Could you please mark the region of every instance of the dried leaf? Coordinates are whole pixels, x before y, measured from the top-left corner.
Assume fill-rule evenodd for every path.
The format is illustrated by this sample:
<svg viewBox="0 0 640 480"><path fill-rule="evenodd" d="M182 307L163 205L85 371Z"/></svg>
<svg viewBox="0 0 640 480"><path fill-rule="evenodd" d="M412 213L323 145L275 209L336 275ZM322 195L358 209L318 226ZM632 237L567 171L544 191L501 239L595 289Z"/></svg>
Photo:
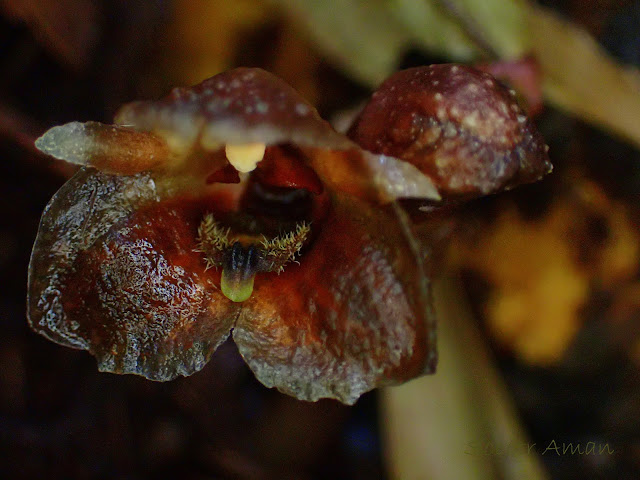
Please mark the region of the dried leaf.
<svg viewBox="0 0 640 480"><path fill-rule="evenodd" d="M612 289L635 274L640 256L640 239L623 206L607 198L597 185L578 179L570 194L560 197L543 218L533 221L523 219L513 206L506 208L471 242L456 242L456 250L462 254L461 264L486 278L491 286L486 307L487 323L490 331L499 344L513 352L525 362L540 365L550 365L560 360L582 325L581 309L587 302L594 288Z"/></svg>
<svg viewBox="0 0 640 480"><path fill-rule="evenodd" d="M416 2L402 0L384 1L343 0L330 3L305 0L276 0L296 18L320 49L350 75L373 87L396 69L399 60L409 47L417 45L431 52L454 60L475 61L488 56L511 60L533 53L541 68L544 94L548 101L589 122L599 125L640 146L640 75L637 70L619 65L608 56L592 37L583 30L546 9L524 0L428 0Z"/></svg>
<svg viewBox="0 0 640 480"><path fill-rule="evenodd" d="M486 52L486 45L490 46L490 51L509 57L521 56L527 51L528 37L520 0L453 1L428 0L419 2L404 0L384 1L344 0L330 3L305 0L273 0L281 5L304 27L306 32L327 56L360 81L375 86L396 69L400 57L409 47L418 46L456 61L470 61ZM474 27L479 31L471 33L469 25L460 22L460 17L475 19Z"/></svg>
<svg viewBox="0 0 640 480"><path fill-rule="evenodd" d="M234 66L235 50L243 35L265 23L269 17L269 11L261 1L253 0L236 0L232 2L221 0L178 0L173 3L172 21L167 30L167 47L164 53L164 60L170 85L191 85Z"/></svg>
<svg viewBox="0 0 640 480"><path fill-rule="evenodd" d="M382 393L383 424L386 455L392 479L470 479L477 480L501 478L507 480L543 480L547 478L535 450L529 451L529 443L518 420L518 415L491 357L465 301L463 288L456 279L446 278L434 283L435 306L440 324L439 345L441 352L437 376L417 380L403 386L384 389Z"/></svg>
<svg viewBox="0 0 640 480"><path fill-rule="evenodd" d="M323 2L304 0L271 0L285 9L293 19L294 23L304 29L305 34L321 49L323 53L343 69L356 78L372 86L379 84L391 72L396 68L398 52L404 49L408 42L409 37L403 24L395 19L388 11L389 2L382 0L339 0L332 2Z"/></svg>
<svg viewBox="0 0 640 480"><path fill-rule="evenodd" d="M532 41L531 33L528 27L525 8L529 3L525 0L435 0L435 2L443 5L451 15L451 20L457 22L471 37L477 44L500 58L509 59L522 57L529 51Z"/></svg>
<svg viewBox="0 0 640 480"><path fill-rule="evenodd" d="M543 77L543 87L545 95L550 102L587 121L601 126L640 146L640 72L636 69L623 67L606 54L600 45L585 31L545 9L533 6L529 11L528 20L533 40L532 46L535 55L541 66Z"/></svg>

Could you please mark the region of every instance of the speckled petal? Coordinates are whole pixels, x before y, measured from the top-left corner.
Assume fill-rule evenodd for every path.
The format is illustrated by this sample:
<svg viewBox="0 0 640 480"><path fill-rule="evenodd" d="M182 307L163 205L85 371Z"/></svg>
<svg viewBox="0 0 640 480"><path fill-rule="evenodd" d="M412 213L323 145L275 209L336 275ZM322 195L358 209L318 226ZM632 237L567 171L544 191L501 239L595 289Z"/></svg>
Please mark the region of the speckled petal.
<svg viewBox="0 0 640 480"><path fill-rule="evenodd" d="M116 123L143 132L149 132L163 139L169 147L174 168L166 168L165 173L177 174L185 170L193 173L209 166L211 158L193 153L203 149L209 152L219 150L228 145L236 146L290 144L308 151L315 160L313 166L324 181L336 188L385 203L400 197L439 199L439 195L430 178L419 174L419 170L412 165L394 158L368 153L320 118L315 108L282 80L264 70L252 68L238 68L215 76L193 87L174 89L170 95L157 101L133 102L122 107L115 119Z"/></svg>
<svg viewBox="0 0 640 480"><path fill-rule="evenodd" d="M28 318L32 328L50 339L67 346L89 350L97 358L100 370L119 373L135 373L154 380L170 380L179 375L190 375L203 367L215 349L227 336L237 313L215 286L219 280L217 272L206 271L200 255L195 251L197 228L205 207L179 201L158 199L153 179L145 175L127 176L108 175L89 169L80 172L59 190L45 210L33 251L29 274Z"/></svg>
<svg viewBox="0 0 640 480"><path fill-rule="evenodd" d="M363 148L374 153L392 156L411 163L432 179L443 196L475 196L491 193L523 183L535 181L551 170L546 145L533 124L518 105L515 95L486 73L462 65L445 64L412 68L394 74L380 86L348 132L348 136Z"/></svg>
<svg viewBox="0 0 640 480"><path fill-rule="evenodd" d="M165 137L170 145L180 148L191 148L198 139L206 149L210 150L228 143L241 144L260 142L269 145L283 143L339 149L353 148L353 144L345 137L339 134L325 121L320 118L316 110L283 80L263 70L255 68L238 68L217 75L193 87L175 89L166 97L158 101L130 103L121 108L115 119L117 124L130 126L143 131L151 131Z"/></svg>
<svg viewBox="0 0 640 480"><path fill-rule="evenodd" d="M352 405L362 393L379 386L399 383L434 370L436 361L434 317L430 302L428 278L423 273L423 253L412 242L400 212L392 204L384 210L374 211L368 204L347 196L334 198L332 211L310 249L302 254L300 265L290 265L281 275L267 274L256 277L254 294L245 304L232 335L241 353L259 380L266 385L301 399L314 401L327 396Z"/></svg>

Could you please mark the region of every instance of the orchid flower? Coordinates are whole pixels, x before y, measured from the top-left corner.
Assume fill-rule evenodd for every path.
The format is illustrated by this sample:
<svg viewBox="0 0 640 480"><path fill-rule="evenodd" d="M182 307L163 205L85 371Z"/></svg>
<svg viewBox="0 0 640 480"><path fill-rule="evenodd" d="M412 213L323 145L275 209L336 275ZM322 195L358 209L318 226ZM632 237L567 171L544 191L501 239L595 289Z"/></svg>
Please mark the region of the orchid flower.
<svg viewBox="0 0 640 480"><path fill-rule="evenodd" d="M332 397L350 405L371 388L400 383L435 370L437 362L435 324L427 269L432 252L418 237L398 200L410 198L431 203L478 196L538 179L550 169L544 143L512 94L487 74L458 65L435 65L399 72L382 85L345 135L337 132L290 86L264 70L240 68L214 76L191 88L176 88L165 99L130 103L120 110L113 125L74 122L49 129L35 144L43 152L83 167L54 196L44 211L29 266L28 317L32 328L55 342L94 354L100 371L135 374L163 382L201 370L218 346L232 335L241 355L261 383L304 400Z"/></svg>

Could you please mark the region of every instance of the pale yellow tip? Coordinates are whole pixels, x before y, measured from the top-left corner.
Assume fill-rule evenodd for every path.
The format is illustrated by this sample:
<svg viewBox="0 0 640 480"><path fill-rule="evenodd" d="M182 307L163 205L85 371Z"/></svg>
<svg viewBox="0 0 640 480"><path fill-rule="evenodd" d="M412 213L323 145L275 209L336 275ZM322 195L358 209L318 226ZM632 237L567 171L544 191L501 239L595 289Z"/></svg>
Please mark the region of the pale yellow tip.
<svg viewBox="0 0 640 480"><path fill-rule="evenodd" d="M242 302L246 300L252 295L255 275L251 275L249 278L241 279L229 275L225 268L223 270L221 280L221 291L228 299L234 302Z"/></svg>
<svg viewBox="0 0 640 480"><path fill-rule="evenodd" d="M226 144L225 151L227 158L233 167L240 172L248 173L254 170L259 162L263 159L266 147L265 143L250 143L246 144Z"/></svg>

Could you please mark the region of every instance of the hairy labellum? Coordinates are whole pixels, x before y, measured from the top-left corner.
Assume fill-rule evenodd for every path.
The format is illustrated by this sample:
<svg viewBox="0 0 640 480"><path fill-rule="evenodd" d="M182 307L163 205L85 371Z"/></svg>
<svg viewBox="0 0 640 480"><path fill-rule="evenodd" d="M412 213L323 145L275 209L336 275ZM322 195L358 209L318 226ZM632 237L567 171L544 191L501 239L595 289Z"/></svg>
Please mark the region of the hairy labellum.
<svg viewBox="0 0 640 480"><path fill-rule="evenodd" d="M253 291L254 278L257 272L283 272L286 264L295 260L310 232L310 227L305 222L297 224L294 230L270 239L263 236L262 240L257 241L246 236L233 238L230 228L223 229L215 220L211 214L205 216L199 228L199 249L205 254L208 267L222 267L221 284L221 290L226 297L235 302L241 302L247 300Z"/></svg>

